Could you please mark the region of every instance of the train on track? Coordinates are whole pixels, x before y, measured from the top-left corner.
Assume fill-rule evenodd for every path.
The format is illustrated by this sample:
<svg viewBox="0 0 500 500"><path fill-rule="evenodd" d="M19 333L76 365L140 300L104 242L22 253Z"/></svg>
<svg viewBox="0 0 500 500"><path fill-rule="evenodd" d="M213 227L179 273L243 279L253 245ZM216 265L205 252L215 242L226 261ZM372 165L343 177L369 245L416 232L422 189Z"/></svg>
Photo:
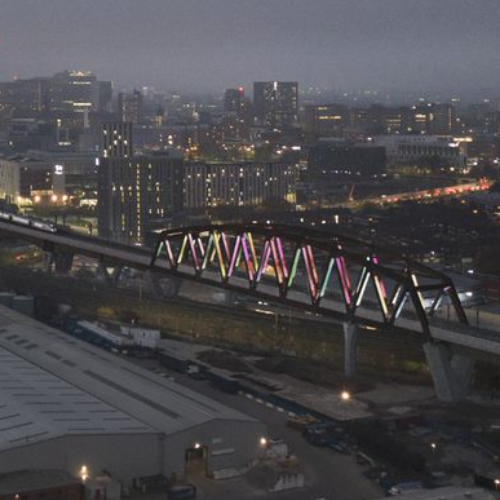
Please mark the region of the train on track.
<svg viewBox="0 0 500 500"><path fill-rule="evenodd" d="M58 227L51 223L43 220L20 216L20 215L4 212L0 212L0 221L5 221L28 227L52 233L58 232Z"/></svg>

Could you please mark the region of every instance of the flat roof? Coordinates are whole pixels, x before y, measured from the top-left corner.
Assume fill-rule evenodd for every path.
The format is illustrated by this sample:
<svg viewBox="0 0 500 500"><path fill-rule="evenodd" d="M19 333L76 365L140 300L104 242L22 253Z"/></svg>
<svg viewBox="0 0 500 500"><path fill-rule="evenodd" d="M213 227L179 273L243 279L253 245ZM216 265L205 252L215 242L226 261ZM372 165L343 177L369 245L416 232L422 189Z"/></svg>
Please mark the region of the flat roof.
<svg viewBox="0 0 500 500"><path fill-rule="evenodd" d="M173 434L213 420L256 421L250 417L133 364L128 361L10 309L0 305L0 386L2 393L0 404L0 450L67 434L154 433Z"/></svg>

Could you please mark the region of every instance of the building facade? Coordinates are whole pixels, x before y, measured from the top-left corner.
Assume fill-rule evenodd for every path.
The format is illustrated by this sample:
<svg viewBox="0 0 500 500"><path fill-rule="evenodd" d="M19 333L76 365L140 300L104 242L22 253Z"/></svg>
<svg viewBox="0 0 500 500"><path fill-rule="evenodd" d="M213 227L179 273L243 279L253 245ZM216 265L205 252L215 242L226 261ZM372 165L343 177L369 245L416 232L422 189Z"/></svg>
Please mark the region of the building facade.
<svg viewBox="0 0 500 500"><path fill-rule="evenodd" d="M419 166L434 161L438 165L457 168L461 168L465 166L467 162L463 151L459 144L449 137L427 136L418 135L412 136L395 135L393 136L381 136L374 138L374 143L385 148L386 150L388 165L397 167L400 166Z"/></svg>
<svg viewBox="0 0 500 500"><path fill-rule="evenodd" d="M350 116L348 107L344 105L332 104L325 105L310 105L305 108L305 129L308 134L313 136L334 137L341 137L344 129L350 125Z"/></svg>
<svg viewBox="0 0 500 500"><path fill-rule="evenodd" d="M368 144L356 144L341 141L331 143L325 142L314 147L309 151L308 167L306 175L308 181L314 182L325 183L333 182L338 178L342 176L350 176L371 177L383 174L386 170L386 155L385 148Z"/></svg>
<svg viewBox="0 0 500 500"><path fill-rule="evenodd" d="M106 471L117 481L130 489L135 478L161 474L168 478L175 474L180 479L184 478L192 461L202 460L207 475L230 468L243 469L264 453L260 440L268 434L262 423L187 388L163 379L150 371L134 365L101 348L79 340L0 305L0 321L5 327L5 335L0 335L1 377L13 381L3 387L3 403L0 418L10 421L0 429L0 469L3 475L29 469L63 470L72 475L81 477L83 466L90 480ZM79 499L61 494L57 498L68 500ZM50 343L50 352L43 348Z"/></svg>
<svg viewBox="0 0 500 500"><path fill-rule="evenodd" d="M293 204L296 202L296 184L298 167L294 164L276 163L245 163L211 164L200 163L185 166L184 201L185 210L192 210L225 206L246 207L285 202Z"/></svg>
<svg viewBox="0 0 500 500"><path fill-rule="evenodd" d="M18 155L7 157L0 157L0 198L19 205L28 205L47 202L54 204L66 203L70 196L86 189L95 189L97 182L95 159L94 155L83 153L56 153L36 152L31 155Z"/></svg>
<svg viewBox="0 0 500 500"><path fill-rule="evenodd" d="M101 143L102 155L105 158L129 158L133 156L133 141L132 122L108 122L102 124L102 139Z"/></svg>
<svg viewBox="0 0 500 500"><path fill-rule="evenodd" d="M106 110L110 102L112 86L111 82L98 81L95 75L88 71L65 71L46 78L22 79L0 83L0 108L8 109L15 115L24 115L31 116L40 113L54 113L100 111Z"/></svg>
<svg viewBox="0 0 500 500"><path fill-rule="evenodd" d="M143 94L139 91L136 90L132 93L120 93L118 96L118 111L121 121L136 124L140 123L142 121L143 109Z"/></svg>
<svg viewBox="0 0 500 500"><path fill-rule="evenodd" d="M99 168L98 195L98 221L99 235L105 238L128 244L141 244L146 241L151 221L168 217L182 210L183 166L183 159L165 154L160 155L128 158L111 157L101 158Z"/></svg>
<svg viewBox="0 0 500 500"><path fill-rule="evenodd" d="M297 121L298 115L299 100L298 93L298 82L254 82L254 108L255 116L259 124L263 125L270 128L279 130L289 128L293 123Z"/></svg>

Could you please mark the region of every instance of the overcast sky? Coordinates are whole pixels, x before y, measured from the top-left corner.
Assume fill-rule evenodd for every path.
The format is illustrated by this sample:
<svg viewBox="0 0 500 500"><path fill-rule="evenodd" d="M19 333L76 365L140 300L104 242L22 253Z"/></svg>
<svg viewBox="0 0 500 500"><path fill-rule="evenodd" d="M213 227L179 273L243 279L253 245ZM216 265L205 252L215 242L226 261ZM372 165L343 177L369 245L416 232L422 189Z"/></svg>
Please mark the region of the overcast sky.
<svg viewBox="0 0 500 500"><path fill-rule="evenodd" d="M302 85L314 84L338 88L462 90L480 86L500 89L500 0L0 0L0 80L50 74L63 69L91 69L102 79L110 79L127 87L149 85L167 89L216 90L238 84L248 85L255 80L298 80Z"/></svg>

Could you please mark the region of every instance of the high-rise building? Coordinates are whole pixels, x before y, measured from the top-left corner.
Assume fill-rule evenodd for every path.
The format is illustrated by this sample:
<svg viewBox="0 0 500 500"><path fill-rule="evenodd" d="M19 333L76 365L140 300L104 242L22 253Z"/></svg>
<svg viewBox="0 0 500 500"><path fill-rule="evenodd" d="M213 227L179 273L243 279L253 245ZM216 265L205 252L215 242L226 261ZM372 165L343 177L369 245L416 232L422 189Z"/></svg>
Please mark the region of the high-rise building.
<svg viewBox="0 0 500 500"><path fill-rule="evenodd" d="M456 107L450 104L438 104L428 103L414 107L414 131L434 135L450 135L457 131L457 124Z"/></svg>
<svg viewBox="0 0 500 500"><path fill-rule="evenodd" d="M58 111L63 112L72 111L76 112L97 111L99 103L99 85L96 76L92 73L88 71L66 71L54 75L49 81L49 107L52 112Z"/></svg>
<svg viewBox="0 0 500 500"><path fill-rule="evenodd" d="M348 107L344 105L331 104L325 105L310 105L305 108L305 122L306 132L311 135L317 136L334 137L340 137L345 127L349 126L350 116Z"/></svg>
<svg viewBox="0 0 500 500"><path fill-rule="evenodd" d="M240 86L238 89L234 88L226 89L224 97L224 113L239 113L243 105L245 96L244 88Z"/></svg>
<svg viewBox="0 0 500 500"><path fill-rule="evenodd" d="M10 82L0 82L0 108L14 115L25 116L29 116L47 111L48 107L48 80L43 78L35 78L31 79L21 79Z"/></svg>
<svg viewBox="0 0 500 500"><path fill-rule="evenodd" d="M137 124L141 122L143 110L143 94L139 91L136 90L132 93L120 93L118 96L118 113L122 121Z"/></svg>
<svg viewBox="0 0 500 500"><path fill-rule="evenodd" d="M111 82L99 82L93 73L86 71L65 71L48 78L21 79L10 82L0 82L0 107L9 109L18 116L29 116L39 113L47 113L58 114L72 112L107 111L110 102L112 86Z"/></svg>
<svg viewBox="0 0 500 500"><path fill-rule="evenodd" d="M143 243L147 240L152 221L169 217L182 210L183 182L183 161L181 157L174 157L166 153L158 155L128 158L109 157L101 159L99 168L98 209L98 220L99 236L127 244Z"/></svg>
<svg viewBox="0 0 500 500"><path fill-rule="evenodd" d="M271 128L280 130L288 128L297 120L298 114L298 82L275 82L254 82L254 108L255 116L258 122L263 125Z"/></svg>
<svg viewBox="0 0 500 500"><path fill-rule="evenodd" d="M188 210L227 206L242 207L257 206L267 203L275 203L286 202L294 204L296 200L296 185L298 168L295 164L279 163L200 163L185 166L184 191L184 208Z"/></svg>
<svg viewBox="0 0 500 500"><path fill-rule="evenodd" d="M455 132L457 123L456 118L456 110L453 105L444 103L446 104L434 104L431 108L429 118L429 128L428 133L438 135L448 135Z"/></svg>
<svg viewBox="0 0 500 500"><path fill-rule="evenodd" d="M102 124L102 156L105 158L130 158L133 154L133 139L132 124L129 122L108 122Z"/></svg>
<svg viewBox="0 0 500 500"><path fill-rule="evenodd" d="M249 99L246 95L243 86L236 89L227 89L224 98L224 116L222 122L223 135L225 139L234 140L240 140L248 138L249 130L252 121L251 110L251 104Z"/></svg>
<svg viewBox="0 0 500 500"><path fill-rule="evenodd" d="M399 107L397 108L386 108L384 113L382 131L385 134L407 134L413 132L413 111L408 107Z"/></svg>

